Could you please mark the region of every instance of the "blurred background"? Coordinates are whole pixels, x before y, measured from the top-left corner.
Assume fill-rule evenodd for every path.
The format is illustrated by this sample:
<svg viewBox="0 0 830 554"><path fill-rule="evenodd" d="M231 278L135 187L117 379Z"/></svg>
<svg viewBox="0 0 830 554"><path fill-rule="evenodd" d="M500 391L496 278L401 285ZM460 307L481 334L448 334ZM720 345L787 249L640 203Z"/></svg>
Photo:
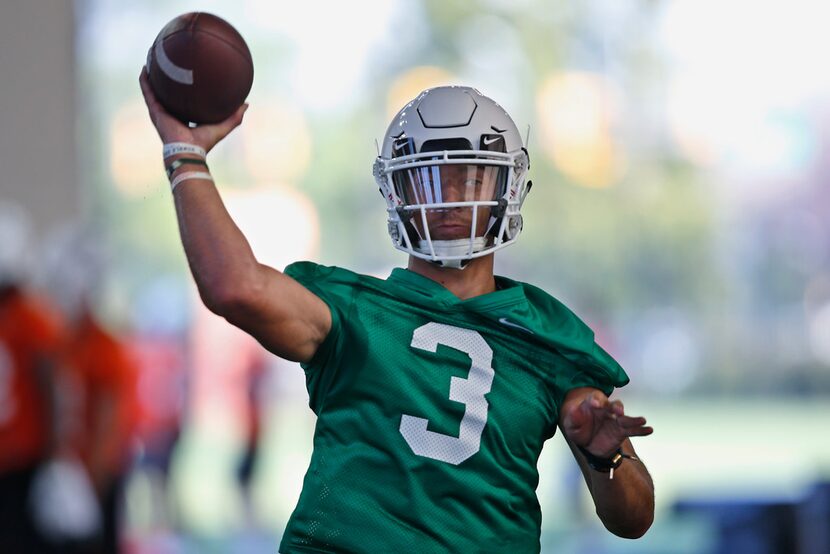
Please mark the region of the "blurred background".
<svg viewBox="0 0 830 554"><path fill-rule="evenodd" d="M279 268L303 258L380 276L407 262L386 234L384 205L370 174L376 145L394 112L425 87L444 84L471 84L506 108L521 130L529 126L533 189L524 207L525 231L517 245L497 255L497 272L542 286L582 316L631 376L631 384L616 393L631 413L647 416L656 433L635 443L656 483L657 513L653 528L641 541L618 540L600 527L575 464L560 436L552 438L540 459L543 553L830 553L830 197L830 72L823 70L830 40L825 28L830 6L808 0L769 2L694 0L354 0L350 2L189 1L42 0L0 4L0 200L26 215L28 242L8 230L0 241L20 248L12 259L20 283L61 307L65 266L80 265L88 315L121 346L133 370L112 396L131 406L123 422L118 495L124 552L273 552L299 493L314 428L300 367L277 359L201 307L181 248L158 139L146 115L137 80L148 48L164 23L185 11L209 11L231 22L248 41L256 71L245 123L210 154L211 167L225 201L262 261ZM97 244L96 263L78 263L78 255L46 264L67 228L83 228L86 244Z"/></svg>

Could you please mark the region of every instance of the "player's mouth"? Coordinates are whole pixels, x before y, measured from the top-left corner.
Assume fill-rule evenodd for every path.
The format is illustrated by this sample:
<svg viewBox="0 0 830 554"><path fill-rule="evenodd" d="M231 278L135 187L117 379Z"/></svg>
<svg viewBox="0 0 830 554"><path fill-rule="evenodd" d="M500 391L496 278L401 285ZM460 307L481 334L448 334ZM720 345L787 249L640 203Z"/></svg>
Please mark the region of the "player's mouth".
<svg viewBox="0 0 830 554"><path fill-rule="evenodd" d="M444 221L437 224L435 228L446 228L448 229L461 228L470 229L470 222L454 221Z"/></svg>
<svg viewBox="0 0 830 554"><path fill-rule="evenodd" d="M434 226L434 232L435 238L444 239L452 239L469 237L471 229L470 224L452 223L442 223Z"/></svg>

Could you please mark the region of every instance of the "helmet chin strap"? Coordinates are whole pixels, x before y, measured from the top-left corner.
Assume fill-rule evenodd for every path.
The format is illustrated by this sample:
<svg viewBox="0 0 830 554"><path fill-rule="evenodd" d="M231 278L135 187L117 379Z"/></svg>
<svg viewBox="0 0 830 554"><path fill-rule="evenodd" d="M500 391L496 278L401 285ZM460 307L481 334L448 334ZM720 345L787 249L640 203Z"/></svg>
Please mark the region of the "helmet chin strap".
<svg viewBox="0 0 830 554"><path fill-rule="evenodd" d="M432 245L436 255L443 258L450 257L463 256L470 253L470 239L466 238L465 239L443 240L433 240ZM447 267L457 269L464 269L469 262L470 258L465 259L435 260L433 262L443 267ZM480 251L486 247L488 239L484 237L476 237L472 242L472 254ZM416 249L419 252L425 254L432 254L425 240L420 240Z"/></svg>

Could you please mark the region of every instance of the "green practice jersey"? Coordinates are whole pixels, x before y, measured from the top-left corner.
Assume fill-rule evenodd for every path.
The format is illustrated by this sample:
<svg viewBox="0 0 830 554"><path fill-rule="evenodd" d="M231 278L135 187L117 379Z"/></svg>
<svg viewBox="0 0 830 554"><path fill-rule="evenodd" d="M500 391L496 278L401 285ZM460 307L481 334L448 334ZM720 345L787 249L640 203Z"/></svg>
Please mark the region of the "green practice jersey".
<svg viewBox="0 0 830 554"><path fill-rule="evenodd" d="M302 262L290 265L285 272L324 300L331 310L333 327L311 361L304 365L311 408L317 415L312 457L297 506L287 526L279 552L539 552L541 513L535 492L538 482L537 461L544 443L555 431L562 399L572 387L593 386L607 393L629 381L623 369L595 343L593 332L561 303L536 287L497 276L499 291L462 301L438 283L408 270L395 269L385 281L338 268Z"/></svg>

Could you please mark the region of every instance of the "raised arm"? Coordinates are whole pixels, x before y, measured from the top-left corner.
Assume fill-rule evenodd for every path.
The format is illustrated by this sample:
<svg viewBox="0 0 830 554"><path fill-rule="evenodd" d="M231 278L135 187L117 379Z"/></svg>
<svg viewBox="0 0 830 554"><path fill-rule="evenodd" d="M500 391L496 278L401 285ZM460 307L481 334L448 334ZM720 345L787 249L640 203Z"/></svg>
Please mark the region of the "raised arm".
<svg viewBox="0 0 830 554"><path fill-rule="evenodd" d="M654 489L652 480L644 464L636 456L630 437L650 435L654 429L645 425L645 418L626 416L621 401L610 401L605 394L594 388L583 387L568 391L560 415L559 425L581 469L595 504L596 512L607 529L618 536L626 538L640 538L652 525L654 514ZM602 460L611 459L620 450L625 456L621 464L611 472L598 471L590 466L583 450Z"/></svg>
<svg viewBox="0 0 830 554"><path fill-rule="evenodd" d="M294 361L309 362L331 327L331 316L327 305L315 295L286 275L257 261L248 242L227 211L212 180L205 178L183 180L173 192L182 243L202 300L209 309L255 337L263 346L278 356ZM169 115L154 97L144 68L139 80L151 120L164 144L179 142L195 145L207 152L242 122L247 105L242 106L237 112L221 123L190 128ZM187 163L180 166L171 176L171 180L187 172L205 172L205 166ZM194 157L193 153L173 156L164 161L168 165L177 159Z"/></svg>

